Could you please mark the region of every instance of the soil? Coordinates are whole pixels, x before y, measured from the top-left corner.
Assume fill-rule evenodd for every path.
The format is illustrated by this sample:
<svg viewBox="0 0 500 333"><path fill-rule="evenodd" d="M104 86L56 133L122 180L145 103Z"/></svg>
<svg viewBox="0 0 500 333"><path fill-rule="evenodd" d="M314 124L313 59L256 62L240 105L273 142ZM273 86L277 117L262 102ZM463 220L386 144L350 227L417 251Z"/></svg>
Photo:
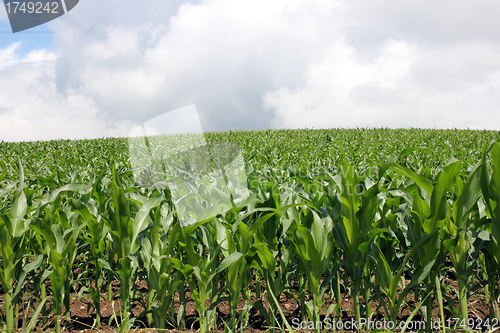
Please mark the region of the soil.
<svg viewBox="0 0 500 333"><path fill-rule="evenodd" d="M101 293L101 328L97 330L93 329L95 314L94 304L87 293L80 300L75 292L71 296L70 308L71 314L71 323L66 323L64 332L92 333L97 332L117 332L117 325L112 319L114 314L119 315L121 304L119 298L119 285L116 281L111 284L115 297L109 301L107 293ZM488 326L479 326L479 321L484 322L489 315L489 307L484 298L483 290L478 290L469 300L469 317L474 319L479 331L488 331ZM292 298L287 298L282 294L279 303L282 310L291 326L293 323L292 319L301 317L300 308L296 301ZM145 308L137 301L133 306L132 312L136 320L133 332L141 333L158 332L156 329L146 328L147 318L141 314ZM180 330L165 330L165 332L195 332L199 330L194 301L186 303L186 329ZM253 333L268 332L264 318L255 307L250 310L249 328L244 332ZM217 305L217 323L219 332L224 332L224 322L229 319L230 310L228 301L223 301ZM343 293L342 305L342 323L346 323L354 320L354 313L353 300ZM405 321L417 304L410 293L398 316L398 323ZM44 332L53 331L55 319L52 313L44 320L40 320L35 331ZM384 318L382 304L374 301L371 305L373 315L372 320L382 322ZM444 301L444 314L447 325L453 327L455 323L452 313L446 309L449 307L448 301ZM445 285L458 291L458 284L453 274L448 274L445 279ZM147 300L147 282L139 281L137 285L138 292L142 294L143 299ZM329 295L325 295L324 308L320 313L323 321L326 314L326 310L334 301L330 299ZM435 302L432 317L437 321L440 317L439 306ZM269 310L269 304L265 296L260 299L252 299L250 302L261 301L265 309ZM5 309L3 303L3 291L0 287L0 313L4 313ZM457 294L452 291L449 295L458 309ZM423 321L422 315L418 312L412 322ZM29 321L33 313L32 309L27 309L26 316ZM245 302L241 299L236 311L241 311ZM176 315L180 305L177 297L174 306ZM25 314L24 310L20 309L18 318L23 318ZM299 329L294 332L312 332L310 329ZM50 298L46 305L48 310L50 306ZM447 332L461 332L458 330L447 330ZM22 328L22 319L20 319L18 325ZM191 296L186 292L186 300ZM406 332L413 332L409 328ZM344 332L342 329L336 332ZM35 302L34 307L38 306Z"/></svg>

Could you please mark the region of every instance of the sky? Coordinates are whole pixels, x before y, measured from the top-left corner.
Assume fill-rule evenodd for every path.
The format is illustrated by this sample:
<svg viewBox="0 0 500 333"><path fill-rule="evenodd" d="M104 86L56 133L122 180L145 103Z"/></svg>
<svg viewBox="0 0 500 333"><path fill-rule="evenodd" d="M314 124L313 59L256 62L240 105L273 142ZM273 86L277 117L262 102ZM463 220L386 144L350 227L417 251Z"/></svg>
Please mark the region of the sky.
<svg viewBox="0 0 500 333"><path fill-rule="evenodd" d="M40 26L15 34L11 31L5 8L0 5L0 141L22 141L108 137L126 137L138 126L173 110L195 105L203 131L249 130L256 129L384 127L399 128L463 128L500 130L500 27L498 22L500 2L479 0L470 3L444 0L438 2L370 0L199 0L190 2L178 0L80 0L79 4L67 14Z"/></svg>

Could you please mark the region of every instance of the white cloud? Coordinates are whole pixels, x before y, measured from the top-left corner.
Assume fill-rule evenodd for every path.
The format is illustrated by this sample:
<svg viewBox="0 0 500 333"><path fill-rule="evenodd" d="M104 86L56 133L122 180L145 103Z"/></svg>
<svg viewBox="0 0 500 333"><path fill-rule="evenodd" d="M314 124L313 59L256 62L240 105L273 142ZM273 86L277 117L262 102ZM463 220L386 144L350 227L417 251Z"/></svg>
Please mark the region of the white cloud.
<svg viewBox="0 0 500 333"><path fill-rule="evenodd" d="M40 135L45 138L69 135L98 136L117 134L127 136L127 124L143 122L170 110L195 103L205 130L247 129L277 127L352 127L359 126L500 128L499 116L493 113L499 102L500 74L500 30L496 29L499 4L481 0L472 4L460 4L447 0L431 5L413 0L402 2L356 0L348 1L312 0L206 0L190 4L177 0L170 6L159 0L143 2L128 0L86 0L65 16L53 21L56 54L42 50L25 57L15 55L15 45L0 51L0 82L13 82L12 87L0 93L0 117L14 117L2 102L9 101L9 110L17 109L11 131L18 132L29 124L34 128L32 105L27 102L18 102L31 95L43 117L57 124L79 120L79 130L69 130L71 126L56 126Z"/></svg>
<svg viewBox="0 0 500 333"><path fill-rule="evenodd" d="M46 50L34 50L23 56L16 52L20 47L20 42L10 45L0 50L0 71L10 68L19 64L31 64L35 66L44 62L48 61L52 61L56 59L55 55L53 53Z"/></svg>
<svg viewBox="0 0 500 333"><path fill-rule="evenodd" d="M325 45L322 61L310 63L305 73L304 86L294 89L287 86L267 92L263 98L264 106L274 114L273 125L277 128L313 127L317 128L366 126L417 127L500 129L500 116L496 111L500 98L497 92L500 88L500 35L495 27L497 23L498 4L482 1L475 5L445 1L434 4L430 9L428 4L415 1L400 2L354 0L341 8L347 18L341 28L342 36L330 45Z"/></svg>
<svg viewBox="0 0 500 333"><path fill-rule="evenodd" d="M25 56L16 55L15 50L20 46L16 44L0 51L2 63L9 65L0 69L0 115L0 123L2 127L0 134L0 140L17 141L44 140L60 138L86 138L121 135L130 128L131 124L123 122L113 127L99 116L100 111L96 108L92 100L74 91L68 91L65 96L58 92L55 85L55 77L54 62L56 56L43 50L31 52Z"/></svg>
<svg viewBox="0 0 500 333"><path fill-rule="evenodd" d="M350 18L343 31L348 35L362 39L367 35L380 35L391 36L397 39L408 39L420 44L435 44L448 45L456 43L482 41L488 40L498 42L500 37L500 32L498 28L498 15L500 11L500 3L484 0L480 0L473 2L458 2L451 0L445 0L431 3L417 0L410 0L397 2L386 0L369 1L365 0L351 0L345 7L345 15Z"/></svg>
<svg viewBox="0 0 500 333"><path fill-rule="evenodd" d="M500 95L495 92L500 90L500 60L497 56L500 50L499 45L488 42L452 46L444 48L423 48L405 41L388 40L379 49L379 56L370 61L359 60L358 51L347 43L341 42L331 47L325 54L325 58L319 64L313 65L306 71L306 85L300 89L292 90L285 88L267 93L263 99L267 108L275 112L274 127L279 128L313 127L317 128L340 127L403 127L500 129L500 115L495 111L500 101Z"/></svg>
<svg viewBox="0 0 500 333"><path fill-rule="evenodd" d="M58 88L63 92L67 89L77 90L95 101L98 108L109 110L109 117L116 119L130 119L136 121L145 121L161 113L190 104L197 104L205 130L269 127L271 115L263 111L261 99L265 91L285 85L299 84L309 59L315 57L321 49L326 36L324 28L329 19L329 11L335 3L323 1L237 1L219 0L205 2L199 5L183 4L176 15L160 23L146 22L134 25L114 24L102 24L83 33L76 33L78 27L94 27L93 17L89 16L85 25L80 17L76 20L63 20L55 26L60 40L64 41L65 47L58 62Z"/></svg>

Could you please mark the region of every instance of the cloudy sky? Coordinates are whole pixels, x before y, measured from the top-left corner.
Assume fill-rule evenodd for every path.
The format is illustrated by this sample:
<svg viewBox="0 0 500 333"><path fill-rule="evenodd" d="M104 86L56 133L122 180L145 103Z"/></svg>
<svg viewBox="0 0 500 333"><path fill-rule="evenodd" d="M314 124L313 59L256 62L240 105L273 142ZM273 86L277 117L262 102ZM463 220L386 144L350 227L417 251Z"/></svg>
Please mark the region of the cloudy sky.
<svg viewBox="0 0 500 333"><path fill-rule="evenodd" d="M369 0L194 0L190 2L178 0L80 0L79 4L67 14L44 25L16 34L11 32L5 8L0 6L0 140L15 141L126 136L138 125L166 112L195 104L204 131L241 130L272 128L399 127L500 129L500 2L479 0L470 3L444 0L438 2Z"/></svg>

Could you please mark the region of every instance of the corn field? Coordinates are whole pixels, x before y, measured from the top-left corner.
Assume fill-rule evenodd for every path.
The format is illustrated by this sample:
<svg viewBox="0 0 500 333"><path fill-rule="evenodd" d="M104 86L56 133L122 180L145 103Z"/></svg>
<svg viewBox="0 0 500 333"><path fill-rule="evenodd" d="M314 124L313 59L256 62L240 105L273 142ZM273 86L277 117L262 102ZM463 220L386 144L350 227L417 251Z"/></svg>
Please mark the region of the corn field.
<svg viewBox="0 0 500 333"><path fill-rule="evenodd" d="M500 319L500 132L463 130L332 129L205 133L206 140L222 154L226 146L238 147L245 163L246 189L221 193L217 200L205 194L210 185L228 179L229 175L205 170L199 182L187 182L188 186L154 186L170 174L193 176L188 166L165 169L173 165L165 162L159 170L143 169L138 173L131 161L128 139L0 143L0 327L6 332L48 329L58 332L75 326L70 304L75 299L91 299L87 311L92 319L92 328L109 327L126 332L135 328L194 329L204 333L210 331L238 332L256 328L270 332L297 331L296 322L318 323L328 318L340 321L350 318L359 324L364 319L382 319L403 324L386 331L412 331L408 324L419 317L426 324L419 330L431 332L438 322L441 331L494 329ZM197 213L184 219L178 203L189 196L187 204L206 208L224 204L225 209ZM101 303L114 301L120 306L111 317L101 317ZM296 303L297 309L292 312L280 305L285 299ZM480 301L489 309L478 314L473 304ZM337 330L314 325L306 327L315 332ZM229 313L221 314L217 307L223 303L229 306ZM190 317L185 309L193 303L197 315ZM354 327L358 331L385 331L370 327ZM142 182L152 172L156 183ZM348 299L353 309L343 306Z"/></svg>

